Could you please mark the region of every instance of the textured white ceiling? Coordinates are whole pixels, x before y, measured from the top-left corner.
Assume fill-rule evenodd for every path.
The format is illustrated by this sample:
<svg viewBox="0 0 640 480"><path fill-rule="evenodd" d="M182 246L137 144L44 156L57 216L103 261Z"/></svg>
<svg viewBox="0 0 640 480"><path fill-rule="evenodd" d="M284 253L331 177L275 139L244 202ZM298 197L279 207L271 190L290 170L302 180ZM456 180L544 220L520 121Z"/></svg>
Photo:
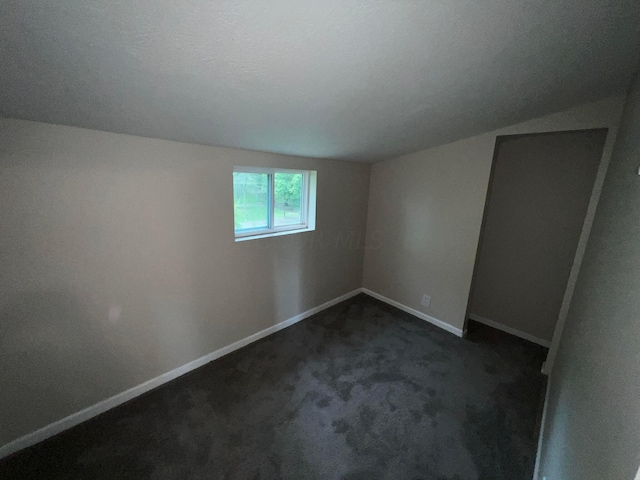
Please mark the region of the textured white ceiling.
<svg viewBox="0 0 640 480"><path fill-rule="evenodd" d="M440 0L436 1L292 0L234 1L179 0L1 0L0 5L0 115L189 142L236 147L297 155L373 161L433 146L620 92L625 88L636 63L640 36L640 1L548 0Z"/></svg>

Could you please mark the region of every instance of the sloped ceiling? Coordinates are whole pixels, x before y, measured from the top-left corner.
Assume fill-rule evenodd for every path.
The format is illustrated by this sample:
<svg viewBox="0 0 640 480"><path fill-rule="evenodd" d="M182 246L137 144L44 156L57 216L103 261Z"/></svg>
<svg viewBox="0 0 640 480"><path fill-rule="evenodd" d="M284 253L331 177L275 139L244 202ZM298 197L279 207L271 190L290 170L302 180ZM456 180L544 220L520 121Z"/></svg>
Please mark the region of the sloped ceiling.
<svg viewBox="0 0 640 480"><path fill-rule="evenodd" d="M4 0L0 6L0 115L173 140L306 156L374 161L429 147L621 92L626 88L637 61L640 38L640 1L454 0L421 1L307 0L224 1L202 0Z"/></svg>

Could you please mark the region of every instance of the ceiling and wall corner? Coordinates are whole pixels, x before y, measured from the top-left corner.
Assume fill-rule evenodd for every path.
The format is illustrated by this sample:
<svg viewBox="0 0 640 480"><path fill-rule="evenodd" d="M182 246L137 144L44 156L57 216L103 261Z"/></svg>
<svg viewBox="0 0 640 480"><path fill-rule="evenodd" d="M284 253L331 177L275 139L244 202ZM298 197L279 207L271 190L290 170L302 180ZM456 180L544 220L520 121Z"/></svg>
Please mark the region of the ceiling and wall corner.
<svg viewBox="0 0 640 480"><path fill-rule="evenodd" d="M73 368L98 369L109 378L93 390L90 384L73 399L60 397L53 409L3 397L2 401L28 409L31 416L10 416L12 431L2 430L2 442L243 335L341 293L363 284L413 308L424 291L432 293L436 317L459 329L464 328L464 307L468 295L488 173L495 135L572 128L611 127L615 135L621 98L612 96L625 90L638 54L640 11L639 2L510 0L389 3L279 0L265 4L187 0L84 2L80 0L7 0L0 5L0 116L12 119L0 121L3 178L1 214L16 226L1 241L6 267L0 287L11 294L10 313L35 308L36 320L55 310L65 322L90 314L92 327L109 331L124 354L108 370L99 362L78 362L76 347L90 356L103 350L81 342L68 348L65 359ZM225 179L236 164L270 165L315 169L333 181L324 183L323 234L317 241L292 236L293 250L260 249L249 241L239 248L224 231L212 227L212 219L232 226L231 189ZM242 292L256 261L270 282L263 282L250 303ZM136 322L104 325L112 299L124 295L123 312ZM308 159L149 140L139 136L289 154ZM334 241L349 230L364 235L368 237L365 261L360 246ZM371 167L330 161L326 157L369 162L394 158ZM223 325L201 320L217 308L227 320ZM186 327L177 332L169 322L174 314L184 315ZM38 344L48 333L24 336L20 339ZM26 122L22 119L82 127L88 130ZM232 281L219 274L235 271ZM95 129L138 136L117 136ZM20 371L7 369L19 381ZM387 278L374 275L382 267ZM62 397L73 389L60 388Z"/></svg>
<svg viewBox="0 0 640 480"><path fill-rule="evenodd" d="M572 0L551 3L540 0L454 0L446 2L397 2L282 0L263 2L184 0L101 1L65 0L6 0L0 6L0 116L76 126L142 136L311 157L375 161L425 149L623 92L630 78L640 39L640 3L636 1Z"/></svg>
<svg viewBox="0 0 640 480"><path fill-rule="evenodd" d="M612 152L624 99L617 96L434 148L372 165L369 195L363 287L411 308L425 313L464 331L469 296L496 138L503 135L599 128L609 128L602 158L602 165L607 165ZM590 203L585 224L590 224L597 200L595 195ZM421 305L421 296L426 293L431 296L431 305L427 308ZM579 248L573 266L580 264L582 252ZM585 243L589 232L583 228L581 242Z"/></svg>

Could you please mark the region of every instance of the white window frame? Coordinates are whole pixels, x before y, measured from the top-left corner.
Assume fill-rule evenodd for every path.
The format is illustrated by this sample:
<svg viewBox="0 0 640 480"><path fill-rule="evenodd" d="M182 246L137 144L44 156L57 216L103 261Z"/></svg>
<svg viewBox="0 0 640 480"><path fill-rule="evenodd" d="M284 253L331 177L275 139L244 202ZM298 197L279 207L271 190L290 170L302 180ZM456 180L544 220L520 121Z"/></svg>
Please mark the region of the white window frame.
<svg viewBox="0 0 640 480"><path fill-rule="evenodd" d="M236 230L234 217L234 233L236 242L240 241L305 232L315 230L316 202L316 185L317 171L291 169L235 166L232 172L268 174L268 197L267 228L261 227ZM281 226L275 226L274 221L275 197L275 173L297 173L302 175L301 212L301 223ZM233 200L235 203L235 191Z"/></svg>

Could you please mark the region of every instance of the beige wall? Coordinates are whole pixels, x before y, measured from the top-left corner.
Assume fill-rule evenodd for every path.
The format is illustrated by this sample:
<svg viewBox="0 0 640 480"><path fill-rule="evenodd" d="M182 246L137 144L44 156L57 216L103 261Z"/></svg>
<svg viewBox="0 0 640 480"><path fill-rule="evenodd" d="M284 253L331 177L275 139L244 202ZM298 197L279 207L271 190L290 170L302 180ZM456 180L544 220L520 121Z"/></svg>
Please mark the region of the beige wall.
<svg viewBox="0 0 640 480"><path fill-rule="evenodd" d="M464 328L466 312L496 136L523 133L609 127L610 132L603 156L605 165L610 154L624 98L615 97L445 145L375 164L372 169L368 210L367 247L365 254L364 287L414 309L418 310L460 329ZM432 296L431 308L422 307L420 303L423 292Z"/></svg>
<svg viewBox="0 0 640 480"><path fill-rule="evenodd" d="M0 119L0 440L1 445L70 414L341 295L361 287L370 166L366 164L300 158L171 142L46 124ZM235 243L233 233L232 166L241 164L318 170L317 219L315 232ZM121 319L109 322L109 308L120 306Z"/></svg>
<svg viewBox="0 0 640 480"><path fill-rule="evenodd" d="M537 480L543 479L624 480L632 479L640 463L640 180L637 173L640 161L640 77L638 76L629 93L620 130L587 248L549 385L549 397Z"/></svg>
<svg viewBox="0 0 640 480"><path fill-rule="evenodd" d="M546 342L550 342L558 316L600 162L607 133L604 129L501 137L497 141L494 167L471 298L470 313L493 321Z"/></svg>

